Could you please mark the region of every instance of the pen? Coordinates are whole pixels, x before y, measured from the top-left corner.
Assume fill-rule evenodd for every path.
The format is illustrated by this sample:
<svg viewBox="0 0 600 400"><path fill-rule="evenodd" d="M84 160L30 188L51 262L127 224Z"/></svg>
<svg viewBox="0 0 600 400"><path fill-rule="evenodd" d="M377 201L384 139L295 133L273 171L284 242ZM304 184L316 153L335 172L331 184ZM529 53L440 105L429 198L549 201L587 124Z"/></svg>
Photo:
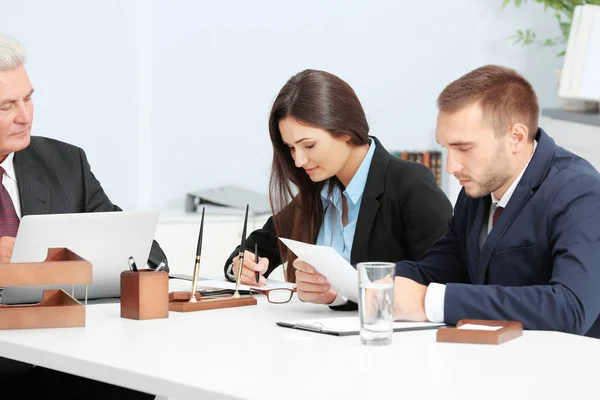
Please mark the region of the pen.
<svg viewBox="0 0 600 400"><path fill-rule="evenodd" d="M203 206L202 213L201 222L198 240L194 270L193 272L192 291L190 299L190 302L195 303L196 299L195 297L197 281L199 273L201 253L203 232L205 208Z"/></svg>
<svg viewBox="0 0 600 400"><path fill-rule="evenodd" d="M156 267L155 272L157 272L161 270L165 267L166 263L166 260L164 260Z"/></svg>
<svg viewBox="0 0 600 400"><path fill-rule="evenodd" d="M241 272L242 272L245 253L246 239L246 235L248 216L249 205L247 203L244 224L241 238L241 242L239 256L239 265L236 278L236 287L235 292L233 296L235 298L240 298L239 290L238 292L241 276Z"/></svg>
<svg viewBox="0 0 600 400"><path fill-rule="evenodd" d="M138 272L138 270L133 256L130 256L128 262L129 262L129 266L130 270L134 272Z"/></svg>
<svg viewBox="0 0 600 400"><path fill-rule="evenodd" d="M255 263L258 264L259 262L258 249L257 244L255 244ZM256 271L255 273L256 283L259 283L260 277L260 272Z"/></svg>

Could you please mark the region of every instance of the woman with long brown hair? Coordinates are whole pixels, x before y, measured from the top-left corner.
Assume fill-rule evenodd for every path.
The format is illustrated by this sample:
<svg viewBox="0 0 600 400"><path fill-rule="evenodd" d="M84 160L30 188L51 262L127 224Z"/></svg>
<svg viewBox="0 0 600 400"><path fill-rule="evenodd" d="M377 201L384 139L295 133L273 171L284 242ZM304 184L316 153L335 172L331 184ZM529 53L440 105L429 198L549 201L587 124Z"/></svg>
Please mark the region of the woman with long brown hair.
<svg viewBox="0 0 600 400"><path fill-rule="evenodd" d="M304 301L340 306L348 302L332 290L323 276L296 271L292 266L295 256L276 238L283 237L304 242L334 247L352 265L364 261L386 261L415 260L443 233L452 214L452 205L437 185L431 171L424 165L399 159L389 154L377 138L369 136L369 126L361 104L353 89L339 77L325 71L305 70L290 78L280 91L273 104L269 121L269 128L273 151L270 185L270 198L273 214L262 228L251 233L247 239L241 283L261 286L274 269L287 262L286 280L296 282L298 297ZM233 260L239 253L238 247L225 264L225 276L232 280L238 266ZM254 245L258 246L259 262L255 264ZM257 284L255 272L262 274Z"/></svg>

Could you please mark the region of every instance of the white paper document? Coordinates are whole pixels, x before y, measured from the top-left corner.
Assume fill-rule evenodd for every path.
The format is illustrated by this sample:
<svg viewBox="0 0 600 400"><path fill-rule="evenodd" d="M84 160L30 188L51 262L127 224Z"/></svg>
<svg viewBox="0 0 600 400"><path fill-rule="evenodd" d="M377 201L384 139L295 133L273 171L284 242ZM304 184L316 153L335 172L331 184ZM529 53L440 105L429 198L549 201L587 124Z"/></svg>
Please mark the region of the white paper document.
<svg viewBox="0 0 600 400"><path fill-rule="evenodd" d="M324 275L334 291L351 301L358 303L359 291L357 270L351 265L332 247L309 244L285 238L279 239L295 254L302 260L313 266L320 274Z"/></svg>
<svg viewBox="0 0 600 400"><path fill-rule="evenodd" d="M258 291L262 290L283 289L281 288L290 289L295 288L296 284L282 281L267 279L267 283L262 286L257 286L239 285L239 290L245 291L249 291L251 288ZM231 282L224 279L223 280L215 279L198 279L197 284L198 289L214 288L217 289L228 289L235 290L235 282ZM171 275L174 279L170 279L169 286L181 288L180 290L191 290L192 282L192 277L187 275ZM177 282L170 282L172 281L179 281Z"/></svg>
<svg viewBox="0 0 600 400"><path fill-rule="evenodd" d="M340 317L317 319L294 321L283 321L277 322L277 325L292 328L342 336L359 334L360 328L359 316L352 316L350 317ZM398 321L393 323L393 328L394 332L435 329L446 325L442 323Z"/></svg>
<svg viewBox="0 0 600 400"><path fill-rule="evenodd" d="M470 324L464 324L457 328L457 329L470 330L476 330L495 331L503 328L503 326L490 326L486 325Z"/></svg>

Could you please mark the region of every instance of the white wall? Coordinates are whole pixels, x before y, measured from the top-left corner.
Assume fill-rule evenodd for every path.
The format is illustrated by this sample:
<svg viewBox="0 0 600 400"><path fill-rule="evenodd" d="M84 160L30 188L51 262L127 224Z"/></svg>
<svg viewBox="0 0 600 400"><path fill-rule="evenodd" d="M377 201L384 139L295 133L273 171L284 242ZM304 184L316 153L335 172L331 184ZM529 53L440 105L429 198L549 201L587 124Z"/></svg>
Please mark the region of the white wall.
<svg viewBox="0 0 600 400"><path fill-rule="evenodd" d="M138 142L136 134L137 129L135 117L138 100L136 93L136 44L133 39L130 7L133 3L116 0L76 1L72 0L32 1L0 1L0 31L14 36L23 42L28 54L28 71L36 92L34 96L35 112L33 134L64 140L83 147L86 151L93 170L100 179L113 201L126 208L135 207L139 188L137 182Z"/></svg>
<svg viewBox="0 0 600 400"><path fill-rule="evenodd" d="M34 133L69 141L85 148L93 168L111 198L125 208L181 208L186 191L223 184L236 184L266 193L271 156L267 127L268 112L276 93L290 76L305 68L327 69L351 83L365 107L371 130L389 150L438 148L433 135L436 114L435 99L446 83L484 63L499 63L516 68L532 81L543 107L557 105L554 70L562 61L554 56L558 49L514 46L506 39L518 28L533 28L541 37L559 33L553 16L537 4L500 9L501 1L460 0L452 2L440 0L426 2L349 0L287 2L279 0L234 1L158 0L24 0L0 0L0 30L25 42L30 58L28 66L35 88L36 119ZM444 181L452 198L457 189Z"/></svg>

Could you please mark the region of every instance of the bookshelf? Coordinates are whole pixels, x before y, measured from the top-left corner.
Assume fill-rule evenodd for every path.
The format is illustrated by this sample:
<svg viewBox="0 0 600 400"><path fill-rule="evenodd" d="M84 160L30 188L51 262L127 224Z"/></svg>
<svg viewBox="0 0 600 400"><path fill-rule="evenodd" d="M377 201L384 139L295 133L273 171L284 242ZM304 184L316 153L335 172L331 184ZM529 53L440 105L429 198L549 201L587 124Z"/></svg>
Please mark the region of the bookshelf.
<svg viewBox="0 0 600 400"><path fill-rule="evenodd" d="M431 169L437 182L438 186L442 187L443 154L439 151L392 151L391 154L396 157L409 161L421 163Z"/></svg>

